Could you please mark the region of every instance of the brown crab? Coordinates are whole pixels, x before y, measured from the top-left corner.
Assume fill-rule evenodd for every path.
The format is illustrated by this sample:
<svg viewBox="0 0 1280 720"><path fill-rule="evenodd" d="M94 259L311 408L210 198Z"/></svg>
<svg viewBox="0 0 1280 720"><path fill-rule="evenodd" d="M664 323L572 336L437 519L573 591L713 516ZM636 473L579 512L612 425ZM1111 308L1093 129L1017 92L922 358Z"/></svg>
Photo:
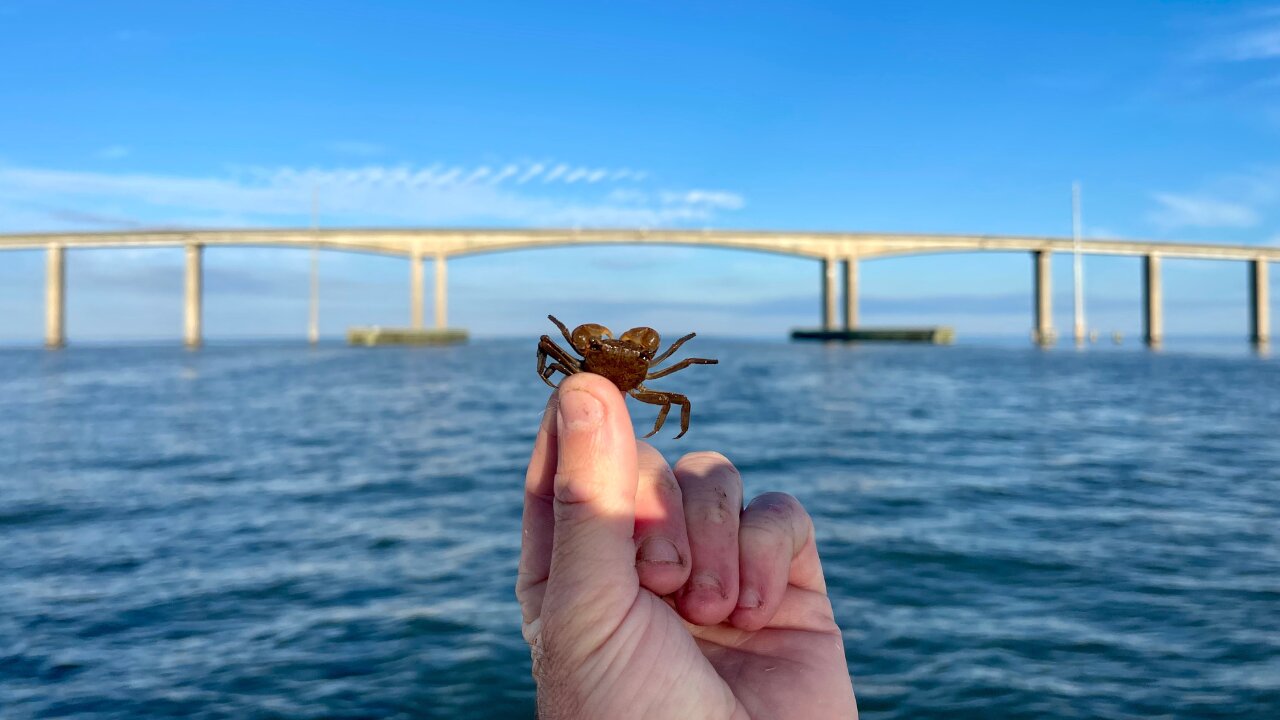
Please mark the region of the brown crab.
<svg viewBox="0 0 1280 720"><path fill-rule="evenodd" d="M717 359L687 358L662 370L651 371L652 367L666 360L685 342L695 337L696 333L691 333L675 341L666 351L655 357L660 345L660 335L650 327L631 328L615 340L609 328L594 323L580 325L570 333L566 326L550 314L549 319L559 328L568 343L583 359L578 360L559 346L546 334L540 338L537 355L537 373L550 387L556 387L549 378L557 370L567 376L579 372L596 373L613 382L618 389L642 402L661 406L653 430L643 437L650 437L660 430L673 403L681 406L681 430L676 439L688 431L691 411L690 401L682 394L650 390L642 385L644 381L664 377L694 364L717 364Z"/></svg>

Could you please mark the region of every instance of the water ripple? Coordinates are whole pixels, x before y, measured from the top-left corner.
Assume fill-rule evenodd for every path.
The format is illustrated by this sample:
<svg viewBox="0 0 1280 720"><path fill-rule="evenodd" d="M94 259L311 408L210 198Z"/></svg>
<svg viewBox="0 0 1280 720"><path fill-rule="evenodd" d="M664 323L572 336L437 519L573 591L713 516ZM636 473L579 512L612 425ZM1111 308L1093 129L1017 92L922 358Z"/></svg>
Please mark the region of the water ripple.
<svg viewBox="0 0 1280 720"><path fill-rule="evenodd" d="M116 718L531 717L533 690L513 592L523 469L547 392L533 375L529 343L479 342L469 346L422 350L212 346L197 354L158 348L77 348L61 353L0 351L0 717ZM723 361L661 382L694 398L694 428L686 441L656 440L668 455L717 447L738 462L749 494L778 489L796 494L812 512L864 717L980 718L1274 717L1280 705L1280 473L1280 363L1247 357L965 348L847 347L706 341L700 350ZM648 425L653 408L634 406L637 424Z"/></svg>

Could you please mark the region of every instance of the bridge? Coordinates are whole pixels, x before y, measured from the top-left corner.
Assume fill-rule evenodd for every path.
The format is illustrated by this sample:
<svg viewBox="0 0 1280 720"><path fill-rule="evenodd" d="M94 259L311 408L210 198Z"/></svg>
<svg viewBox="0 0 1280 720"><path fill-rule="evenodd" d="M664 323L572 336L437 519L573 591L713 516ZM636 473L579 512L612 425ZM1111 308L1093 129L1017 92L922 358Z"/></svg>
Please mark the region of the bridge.
<svg viewBox="0 0 1280 720"><path fill-rule="evenodd" d="M841 321L845 330L858 327L858 269L860 260L907 255L960 252L1028 252L1032 258L1033 286L1033 337L1041 343L1053 342L1050 269L1053 253L1074 253L1077 243L1068 238L980 235L742 231L722 230L572 229L243 229L235 230L164 230L123 232L0 234L0 250L45 250L47 257L46 288L46 347L55 348L65 346L65 250L69 248L186 248L184 343L191 348L202 344L202 248L216 246L307 248L398 256L409 259L411 321L413 328L423 328L424 260L431 259L434 265L435 327L447 328L447 260L452 257L553 246L635 244L711 246L810 258L820 261L822 328L837 330L837 308L842 304ZM1280 247L1103 240L1083 240L1078 243L1081 254L1143 257L1144 341L1158 347L1163 337L1161 262L1164 257L1240 261L1248 264L1251 341L1262 346L1270 340L1268 263L1280 260ZM313 261L311 340L317 337L315 266Z"/></svg>

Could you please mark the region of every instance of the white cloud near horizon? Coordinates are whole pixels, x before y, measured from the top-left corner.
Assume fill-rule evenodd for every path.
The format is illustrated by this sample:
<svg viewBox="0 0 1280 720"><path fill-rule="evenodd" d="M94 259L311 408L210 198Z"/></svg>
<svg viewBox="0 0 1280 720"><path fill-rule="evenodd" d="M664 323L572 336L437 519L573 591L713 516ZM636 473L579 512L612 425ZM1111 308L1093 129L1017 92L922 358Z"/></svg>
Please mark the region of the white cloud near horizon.
<svg viewBox="0 0 1280 720"><path fill-rule="evenodd" d="M1147 220L1163 230L1192 229L1251 229L1272 230L1274 213L1280 205L1280 166L1259 165L1245 170L1212 176L1196 190L1189 192L1152 192L1151 196L1157 206L1147 214Z"/></svg>
<svg viewBox="0 0 1280 720"><path fill-rule="evenodd" d="M95 218L114 217L113 225L208 227L214 225L270 226L295 223L310 212L312 193L316 193L322 224L438 224L471 223L557 226L625 226L654 227L713 222L721 213L745 207L743 196L725 190L595 189L625 183L639 183L647 175L627 168L605 168L559 164L544 173L545 163L512 163L493 166L447 166L371 165L338 168L240 167L218 176L66 170L0 165L0 230L25 231L96 226Z"/></svg>
<svg viewBox="0 0 1280 720"><path fill-rule="evenodd" d="M1160 206L1149 214L1149 220L1166 230L1185 228L1247 228L1257 226L1261 220L1257 211L1248 205L1220 200L1210 196L1166 193L1153 193L1152 197Z"/></svg>

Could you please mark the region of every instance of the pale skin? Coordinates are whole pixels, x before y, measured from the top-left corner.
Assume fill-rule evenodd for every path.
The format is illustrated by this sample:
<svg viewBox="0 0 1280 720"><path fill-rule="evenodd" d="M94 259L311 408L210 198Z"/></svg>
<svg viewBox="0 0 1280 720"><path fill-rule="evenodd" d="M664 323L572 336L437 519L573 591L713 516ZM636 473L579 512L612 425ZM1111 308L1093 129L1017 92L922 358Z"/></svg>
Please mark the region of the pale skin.
<svg viewBox="0 0 1280 720"><path fill-rule="evenodd" d="M565 379L547 405L526 476L522 550L517 590L538 689L538 716L544 720L674 718L737 720L857 718L857 711L840 632L832 614L810 517L793 497L776 493L759 496L743 509L741 477L731 463L719 453L698 452L685 455L672 470L657 450L636 439L622 394L605 378L582 372Z"/></svg>

